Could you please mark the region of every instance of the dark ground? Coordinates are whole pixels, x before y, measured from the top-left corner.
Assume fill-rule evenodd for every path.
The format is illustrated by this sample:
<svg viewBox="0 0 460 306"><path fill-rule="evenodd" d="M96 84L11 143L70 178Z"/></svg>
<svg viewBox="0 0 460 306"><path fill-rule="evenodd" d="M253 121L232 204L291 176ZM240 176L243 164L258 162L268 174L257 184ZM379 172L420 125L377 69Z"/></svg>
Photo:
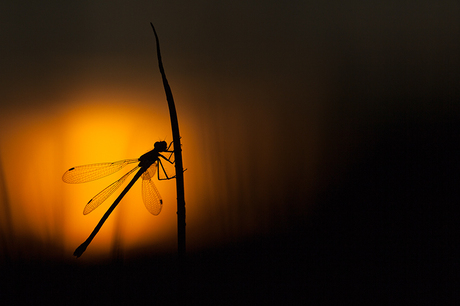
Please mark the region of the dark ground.
<svg viewBox="0 0 460 306"><path fill-rule="evenodd" d="M405 123L373 131L374 142L362 145L359 150L362 154L343 176L338 178L316 197L316 209L309 219L276 233L216 249L205 250L198 254L189 254L184 304L217 305L285 305L317 303L326 304L352 304L358 301L371 305L380 304L433 304L452 305L459 301L458 251L459 247L457 234L460 172L457 145L460 139L460 124L454 120L433 121L427 122ZM19 262L13 259L3 265L1 275L1 299L3 305L48 303L65 305L126 304L136 305L145 302L157 305L172 305L181 303L179 276L175 259L146 256L135 261L89 266L74 266L48 262Z"/></svg>

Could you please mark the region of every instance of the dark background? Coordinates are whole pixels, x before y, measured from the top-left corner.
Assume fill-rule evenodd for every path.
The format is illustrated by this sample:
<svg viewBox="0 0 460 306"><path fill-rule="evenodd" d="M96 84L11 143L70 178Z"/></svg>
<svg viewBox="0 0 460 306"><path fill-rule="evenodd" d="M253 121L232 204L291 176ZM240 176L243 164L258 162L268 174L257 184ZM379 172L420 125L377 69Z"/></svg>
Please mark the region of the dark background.
<svg viewBox="0 0 460 306"><path fill-rule="evenodd" d="M186 276L179 273L176 257L157 254L150 249L131 250L129 259L114 252L109 260L80 264L52 255L55 245L42 245L32 237L22 237L16 250L7 242L13 238L2 226L1 299L8 302L118 304L146 302L171 305L183 301L193 304L288 304L315 302L336 304L362 300L368 304L430 303L453 304L458 300L458 206L459 161L460 33L460 4L455 1L334 2L292 1L173 2L159 1L133 3L91 2L65 3L50 1L43 3L1 3L1 50L2 138L13 130L9 122L25 113L54 112L68 96L91 83L107 89L132 82L141 90L148 87L162 91L159 75L153 76L156 63L152 57L153 44L149 21L154 23L160 36L166 72L175 95L179 115L193 124L201 159L202 178L196 183L205 190L203 199L191 198L187 203L190 212L197 201L204 207L202 223L188 225L191 230ZM46 248L51 250L41 256L27 256L29 252ZM3 151L9 144L2 142Z"/></svg>

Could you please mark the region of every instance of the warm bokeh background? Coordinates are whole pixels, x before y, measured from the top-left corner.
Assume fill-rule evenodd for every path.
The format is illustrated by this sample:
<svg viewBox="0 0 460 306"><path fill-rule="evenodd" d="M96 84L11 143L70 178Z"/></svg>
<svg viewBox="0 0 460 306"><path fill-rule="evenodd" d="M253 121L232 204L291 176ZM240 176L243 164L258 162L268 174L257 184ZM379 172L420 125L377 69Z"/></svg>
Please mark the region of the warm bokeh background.
<svg viewBox="0 0 460 306"><path fill-rule="evenodd" d="M175 182L157 182L164 201L163 213L153 218L142 205L140 183L127 194L80 260L73 259L73 250L85 240L115 197L89 215L81 214L88 200L122 174L81 185L65 185L60 178L65 170L77 165L139 157L160 140L171 141L169 115L155 55L154 37L149 22L153 22L160 37L165 68L176 102L183 144L187 214L187 246L190 258L192 296L238 301L282 301L314 297L306 293L309 287L325 302L350 292L362 297L411 300L437 296L454 299L454 274L450 272L458 246L453 236L458 215L454 207L458 202L459 164L458 160L460 77L460 4L456 1L347 1L199 1L75 2L49 1L0 3L0 263L3 269L2 286L15 302L31 295L48 299L58 286L60 294L118 302L128 297L172 298L158 292L176 284L169 269L176 252ZM107 291L102 293L86 282L96 282Z"/></svg>

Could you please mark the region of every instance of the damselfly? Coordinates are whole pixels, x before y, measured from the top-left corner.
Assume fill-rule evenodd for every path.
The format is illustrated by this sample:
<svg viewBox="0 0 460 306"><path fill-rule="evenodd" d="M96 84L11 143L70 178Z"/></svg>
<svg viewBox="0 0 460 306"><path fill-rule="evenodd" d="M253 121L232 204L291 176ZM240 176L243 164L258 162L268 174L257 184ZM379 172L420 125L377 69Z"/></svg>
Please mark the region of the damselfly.
<svg viewBox="0 0 460 306"><path fill-rule="evenodd" d="M176 177L174 176L169 177L162 163L162 159L172 164L175 162L170 160L173 153L170 149L172 142L168 147L166 141L161 141L154 144L154 149L144 154L138 159L127 159L114 162L102 163L79 166L71 168L65 172L62 178L64 182L74 184L87 182L99 179L119 171L127 165L138 162L138 165L99 193L88 202L85 207L83 213L86 215L102 204L106 199L118 189L127 178L131 174L138 170L134 177L121 193L104 215L87 240L75 250L74 255L78 257L84 252L105 221L113 210L136 181L142 176L142 196L145 206L150 213L157 216L161 211L162 207L162 199L153 181L153 176L157 173L158 180L168 180ZM168 158L159 153L164 152L171 153ZM164 174L164 178L160 178L160 169Z"/></svg>

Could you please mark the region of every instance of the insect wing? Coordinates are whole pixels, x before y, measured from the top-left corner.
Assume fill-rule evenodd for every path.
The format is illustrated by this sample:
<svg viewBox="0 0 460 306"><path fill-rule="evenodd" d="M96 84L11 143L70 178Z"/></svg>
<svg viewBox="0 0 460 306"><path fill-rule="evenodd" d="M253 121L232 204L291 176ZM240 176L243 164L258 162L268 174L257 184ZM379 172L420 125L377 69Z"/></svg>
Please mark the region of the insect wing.
<svg viewBox="0 0 460 306"><path fill-rule="evenodd" d="M155 162L143 173L142 178L142 196L144 204L147 209L150 213L154 215L158 215L161 211L162 207L162 200L160 195L153 181L155 173L157 169L157 162Z"/></svg>
<svg viewBox="0 0 460 306"><path fill-rule="evenodd" d="M114 162L93 164L74 167L66 171L63 176L62 180L67 183L74 184L87 182L99 179L114 173L118 171L127 165L133 163L138 162L138 159L130 159L126 160L122 160Z"/></svg>
<svg viewBox="0 0 460 306"><path fill-rule="evenodd" d="M118 180L113 183L107 187L90 200L85 207L83 213L84 215L88 214L103 203L107 198L117 190L130 174L131 174L138 169L140 168L138 166L133 169L127 173Z"/></svg>

